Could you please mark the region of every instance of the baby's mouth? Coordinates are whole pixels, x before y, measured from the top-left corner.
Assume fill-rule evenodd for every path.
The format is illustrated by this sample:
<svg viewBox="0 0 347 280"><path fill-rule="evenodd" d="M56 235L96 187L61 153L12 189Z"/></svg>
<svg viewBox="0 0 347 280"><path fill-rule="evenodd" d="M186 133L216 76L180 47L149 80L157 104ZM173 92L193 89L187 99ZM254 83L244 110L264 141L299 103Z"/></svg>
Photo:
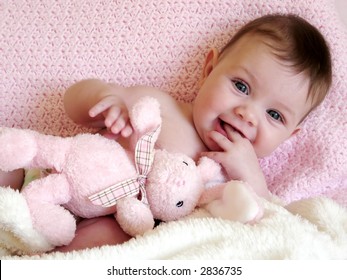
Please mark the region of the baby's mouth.
<svg viewBox="0 0 347 280"><path fill-rule="evenodd" d="M227 132L228 130L232 130L234 132L238 133L241 137L246 138L247 138L242 132L233 126L227 123L222 120L221 120L220 124L222 128L225 133L226 137L227 136Z"/></svg>

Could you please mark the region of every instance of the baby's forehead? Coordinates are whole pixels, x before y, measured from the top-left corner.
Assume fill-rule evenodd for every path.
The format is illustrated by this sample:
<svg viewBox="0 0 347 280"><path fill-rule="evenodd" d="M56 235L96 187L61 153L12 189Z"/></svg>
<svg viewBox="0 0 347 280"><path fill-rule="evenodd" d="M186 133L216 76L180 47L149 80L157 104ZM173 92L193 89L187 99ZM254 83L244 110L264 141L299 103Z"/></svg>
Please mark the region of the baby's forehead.
<svg viewBox="0 0 347 280"><path fill-rule="evenodd" d="M277 41L264 35L250 31L238 37L231 40L222 48L221 53L227 53L237 45L242 45L242 46L258 44L258 45L262 45L266 46L270 49L276 50L276 49L280 51L282 48L284 49L283 45Z"/></svg>

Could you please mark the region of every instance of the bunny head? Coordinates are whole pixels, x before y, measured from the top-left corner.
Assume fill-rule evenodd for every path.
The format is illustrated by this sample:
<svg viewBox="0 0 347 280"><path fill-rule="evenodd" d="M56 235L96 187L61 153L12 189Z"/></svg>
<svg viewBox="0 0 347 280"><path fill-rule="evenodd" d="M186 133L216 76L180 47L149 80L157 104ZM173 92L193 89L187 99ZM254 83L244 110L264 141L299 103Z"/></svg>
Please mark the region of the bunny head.
<svg viewBox="0 0 347 280"><path fill-rule="evenodd" d="M147 180L146 189L147 197L153 217L165 221L169 221L178 219L192 213L194 209L198 204L200 198L205 189L206 183L217 178L221 173L220 165L208 158L202 158L197 164L189 157L180 153L170 153L165 150L156 150L152 168Z"/></svg>

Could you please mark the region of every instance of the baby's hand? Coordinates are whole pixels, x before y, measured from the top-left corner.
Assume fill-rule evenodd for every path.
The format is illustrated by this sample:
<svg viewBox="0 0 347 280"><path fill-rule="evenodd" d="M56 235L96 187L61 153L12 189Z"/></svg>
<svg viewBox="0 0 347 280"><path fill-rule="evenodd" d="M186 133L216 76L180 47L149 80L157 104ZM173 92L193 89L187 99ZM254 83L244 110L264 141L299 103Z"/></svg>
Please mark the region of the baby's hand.
<svg viewBox="0 0 347 280"><path fill-rule="evenodd" d="M89 110L89 116L94 118L101 113L104 117L104 123L108 131L116 135L120 134L124 137L128 137L133 133L133 129L130 123L129 118L128 110L121 98L115 95L108 95L103 98Z"/></svg>
<svg viewBox="0 0 347 280"><path fill-rule="evenodd" d="M267 198L268 192L264 176L260 167L257 156L251 143L248 139L244 138L237 132L229 130L227 131L228 137L227 137L216 131L212 131L210 135L211 139L218 144L222 151L212 151L201 154L209 157L222 165L229 179L242 181L246 182L252 186L258 195L265 197Z"/></svg>
<svg viewBox="0 0 347 280"><path fill-rule="evenodd" d="M221 151L211 151L206 153L207 156L220 163L223 167L228 175L229 179L238 180L245 180L250 169L254 169L258 168L258 160L252 145L249 140L244 138L236 132L230 132L227 137L216 131L212 131L210 134L211 139L220 147Z"/></svg>

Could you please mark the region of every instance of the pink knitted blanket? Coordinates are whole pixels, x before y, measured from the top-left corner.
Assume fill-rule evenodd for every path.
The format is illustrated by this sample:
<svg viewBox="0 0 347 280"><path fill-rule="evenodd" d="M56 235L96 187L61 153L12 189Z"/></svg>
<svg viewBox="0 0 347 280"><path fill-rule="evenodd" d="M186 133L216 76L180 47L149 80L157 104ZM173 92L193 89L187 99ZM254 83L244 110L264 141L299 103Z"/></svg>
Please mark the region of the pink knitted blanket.
<svg viewBox="0 0 347 280"><path fill-rule="evenodd" d="M74 82L81 79L95 77L119 83L125 86L143 84L159 87L181 100L192 101L196 93L203 59L210 46L221 47L240 26L249 20L268 13L296 13L306 18L321 30L331 46L334 65L334 82L330 94L322 106L307 120L301 133L285 143L272 156L261 160L271 190L287 202L313 196L324 195L331 197L347 206L347 83L347 34L337 15L332 1L326 0L200 0L192 1L178 0L174 1L156 0L138 1L134 0L114 1L91 0L75 1L28 0L18 1L4 0L0 5L0 126L28 128L56 135L72 135L86 130L72 123L64 114L62 98L65 89Z"/></svg>

